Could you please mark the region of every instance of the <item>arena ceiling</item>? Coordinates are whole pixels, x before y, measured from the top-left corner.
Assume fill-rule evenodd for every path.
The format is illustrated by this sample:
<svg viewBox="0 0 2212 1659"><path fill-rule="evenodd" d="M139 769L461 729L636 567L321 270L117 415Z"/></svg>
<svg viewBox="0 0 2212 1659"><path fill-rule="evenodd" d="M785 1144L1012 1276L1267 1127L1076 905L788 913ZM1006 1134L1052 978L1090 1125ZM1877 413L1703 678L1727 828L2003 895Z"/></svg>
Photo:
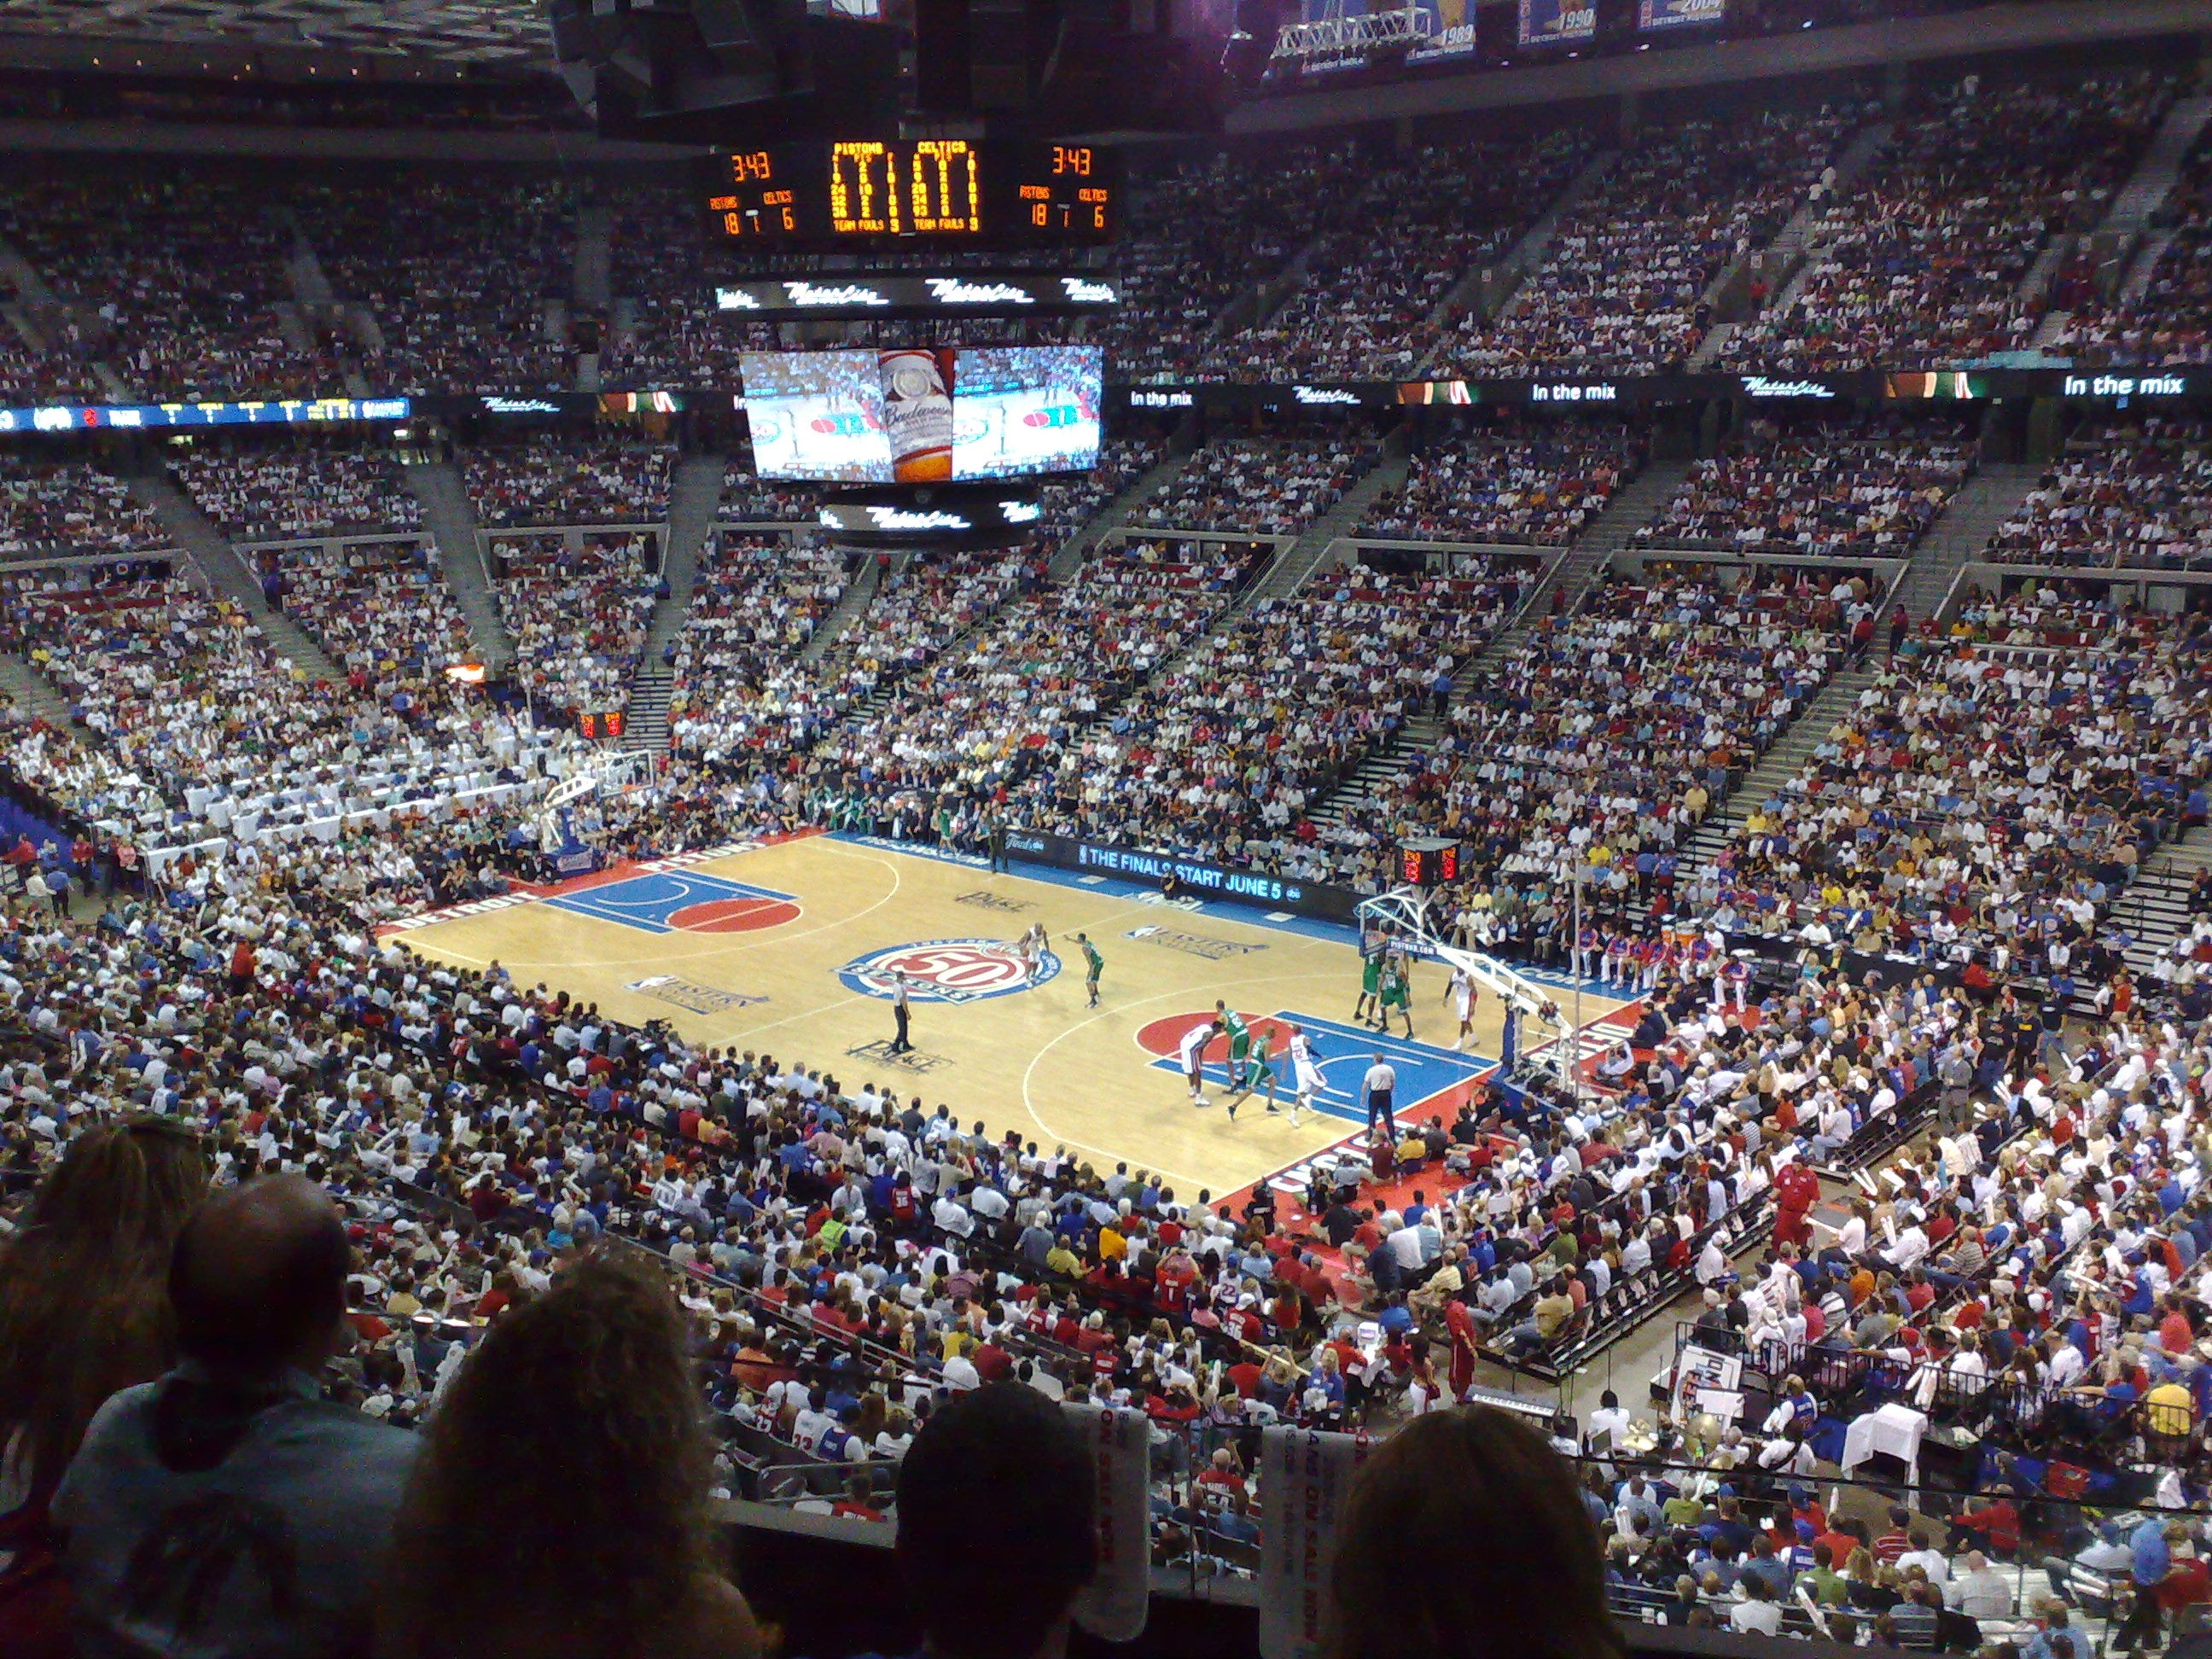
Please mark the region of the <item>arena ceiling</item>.
<svg viewBox="0 0 2212 1659"><path fill-rule="evenodd" d="M0 32L149 44L161 43L392 54L454 64L550 66L550 40L544 14L533 0L5 0L0 6Z"/></svg>

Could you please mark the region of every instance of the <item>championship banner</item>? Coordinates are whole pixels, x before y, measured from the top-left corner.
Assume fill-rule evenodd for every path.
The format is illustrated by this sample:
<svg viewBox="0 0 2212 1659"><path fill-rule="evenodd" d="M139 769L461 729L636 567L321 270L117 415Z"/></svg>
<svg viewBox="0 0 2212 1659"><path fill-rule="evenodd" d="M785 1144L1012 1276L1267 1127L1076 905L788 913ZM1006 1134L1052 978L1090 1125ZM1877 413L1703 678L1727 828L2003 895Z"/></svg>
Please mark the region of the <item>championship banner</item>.
<svg viewBox="0 0 2212 1659"><path fill-rule="evenodd" d="M1319 1659L1339 1517L1351 1480L1370 1449L1364 1437L1276 1426L1263 1430L1261 1456L1261 1525L1259 1643L1263 1659Z"/></svg>
<svg viewBox="0 0 2212 1659"><path fill-rule="evenodd" d="M1097 1485L1097 1572L1075 1602L1074 1619L1085 1631L1104 1641L1120 1644L1135 1639L1146 1627L1150 1598L1149 1476L1150 1425L1142 1411L1066 1404L1063 1411L1082 1430L1093 1455Z"/></svg>
<svg viewBox="0 0 2212 1659"><path fill-rule="evenodd" d="M1596 17L1595 0L1519 0L1519 44L1524 47L1557 44L1576 45L1595 38Z"/></svg>
<svg viewBox="0 0 2212 1659"><path fill-rule="evenodd" d="M1644 31L1662 30L1680 27L1718 24L1725 21L1727 0L1639 0L1638 28Z"/></svg>

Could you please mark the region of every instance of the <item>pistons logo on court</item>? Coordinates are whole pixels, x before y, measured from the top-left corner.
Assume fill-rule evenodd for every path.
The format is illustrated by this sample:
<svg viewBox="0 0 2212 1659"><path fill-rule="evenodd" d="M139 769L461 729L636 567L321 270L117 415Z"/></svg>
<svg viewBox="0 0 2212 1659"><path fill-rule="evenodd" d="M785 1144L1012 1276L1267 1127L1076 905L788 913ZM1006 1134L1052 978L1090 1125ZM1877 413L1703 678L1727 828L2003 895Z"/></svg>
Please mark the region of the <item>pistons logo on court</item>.
<svg viewBox="0 0 2212 1659"><path fill-rule="evenodd" d="M839 979L849 990L887 1000L895 998L899 980L904 979L909 1000L962 1003L1006 995L1029 989L1056 976L1062 964L1050 950L1041 955L1032 973L1012 942L988 939L958 939L920 942L876 951L855 959L839 970Z"/></svg>

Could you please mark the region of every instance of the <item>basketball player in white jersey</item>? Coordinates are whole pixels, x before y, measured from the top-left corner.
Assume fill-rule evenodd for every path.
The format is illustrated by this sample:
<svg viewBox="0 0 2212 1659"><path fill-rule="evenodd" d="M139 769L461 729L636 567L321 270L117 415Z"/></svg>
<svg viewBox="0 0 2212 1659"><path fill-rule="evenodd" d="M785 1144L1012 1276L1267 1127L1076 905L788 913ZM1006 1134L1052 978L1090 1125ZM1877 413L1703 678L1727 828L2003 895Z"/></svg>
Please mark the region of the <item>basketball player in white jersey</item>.
<svg viewBox="0 0 2212 1659"><path fill-rule="evenodd" d="M1033 925L1021 935L1017 945L1026 980L1036 980L1040 969L1042 958L1046 948L1047 936L1042 922Z"/></svg>
<svg viewBox="0 0 2212 1659"><path fill-rule="evenodd" d="M1294 1091L1289 1115L1291 1127L1297 1127L1301 1109L1315 1109L1315 1097L1322 1087L1322 1077L1310 1038L1295 1022L1289 1026L1288 1049L1293 1066Z"/></svg>
<svg viewBox="0 0 2212 1659"><path fill-rule="evenodd" d="M1447 991L1447 1000L1454 1005L1459 1019L1459 1033L1453 1046L1455 1051L1461 1049L1473 1036L1473 1021L1475 1006L1479 1000L1479 990L1472 975L1463 965L1455 965Z"/></svg>
<svg viewBox="0 0 2212 1659"><path fill-rule="evenodd" d="M1222 1021L1210 1018L1189 1028L1179 1042L1179 1057L1189 1086L1191 1104L1201 1108L1207 1104L1204 1093L1204 1059L1206 1048L1214 1036L1223 1030Z"/></svg>

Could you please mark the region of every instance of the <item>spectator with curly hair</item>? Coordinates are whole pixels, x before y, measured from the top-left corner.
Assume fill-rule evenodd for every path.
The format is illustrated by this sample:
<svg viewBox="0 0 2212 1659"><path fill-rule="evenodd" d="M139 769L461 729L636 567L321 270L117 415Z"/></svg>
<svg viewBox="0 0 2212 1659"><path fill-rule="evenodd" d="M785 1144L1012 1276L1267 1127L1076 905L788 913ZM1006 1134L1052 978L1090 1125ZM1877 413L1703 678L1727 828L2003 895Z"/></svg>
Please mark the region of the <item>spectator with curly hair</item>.
<svg viewBox="0 0 2212 1659"><path fill-rule="evenodd" d="M0 1261L0 1436L6 1443L0 1486L0 1547L10 1556L0 1577L0 1649L20 1656L69 1651L64 1631L67 1603L46 1511L53 1493L100 1404L118 1389L156 1377L174 1361L175 1334L162 1284L173 1241L206 1190L208 1166L197 1136L162 1119L137 1117L90 1130L76 1140L31 1202L19 1232Z"/></svg>
<svg viewBox="0 0 2212 1659"><path fill-rule="evenodd" d="M384 1649L398 1657L467 1652L484 1659L668 1656L670 1659L753 1659L760 1641L745 1600L723 1575L708 1501L709 1454L687 1354L685 1316L665 1286L645 1271L604 1252L585 1260L544 1295L503 1313L458 1373L426 1432L424 1451L408 1487L382 1607Z"/></svg>

